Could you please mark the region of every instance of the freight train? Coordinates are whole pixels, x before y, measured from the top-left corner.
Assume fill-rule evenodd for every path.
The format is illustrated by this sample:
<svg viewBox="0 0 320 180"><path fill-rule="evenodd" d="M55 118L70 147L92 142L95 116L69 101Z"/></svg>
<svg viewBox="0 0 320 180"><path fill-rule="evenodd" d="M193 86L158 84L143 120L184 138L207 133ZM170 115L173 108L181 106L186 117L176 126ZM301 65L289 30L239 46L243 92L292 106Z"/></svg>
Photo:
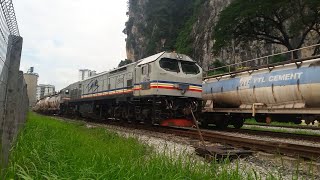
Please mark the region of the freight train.
<svg viewBox="0 0 320 180"><path fill-rule="evenodd" d="M243 125L244 119L255 117L256 121L266 122L275 121L300 123L302 119L309 123L320 119L320 55L313 54L304 57L274 64L267 64L263 66L250 68L236 72L236 71L226 73L205 78L203 84L203 99L205 103L203 110L203 116L202 123L205 127L208 124L215 124L221 127L225 127L232 122L237 128ZM292 58L294 53L298 53L303 54L298 50L280 54L285 55L290 54ZM263 59L270 59L275 56L268 56ZM311 46L310 49L315 49L316 46ZM302 50L308 49L304 47ZM252 62L250 59L248 62Z"/></svg>
<svg viewBox="0 0 320 180"><path fill-rule="evenodd" d="M312 56L308 58L302 58L276 64L267 64L263 66L250 68L238 71L230 71L226 73L203 78L202 68L188 56L175 53L162 52L141 60L89 78L72 84L61 90L59 94L40 100L34 110L50 113L70 114L85 117L104 119L112 118L154 124L159 124L168 119L192 119L193 112L203 127L213 124L221 128L232 125L237 128L242 128L245 119L254 117L258 121L267 122L274 121L289 121L298 123L303 119L310 122L320 118L320 56Z"/></svg>
<svg viewBox="0 0 320 180"><path fill-rule="evenodd" d="M196 62L186 55L176 53L162 52L133 63L105 72L72 84L61 90L59 94L46 98L38 102L34 109L37 111L52 113L69 114L82 117L88 117L98 119L117 119L134 122L141 122L153 124L160 124L163 120L174 119L191 119L193 114L198 117L201 111L202 81L202 69Z"/></svg>

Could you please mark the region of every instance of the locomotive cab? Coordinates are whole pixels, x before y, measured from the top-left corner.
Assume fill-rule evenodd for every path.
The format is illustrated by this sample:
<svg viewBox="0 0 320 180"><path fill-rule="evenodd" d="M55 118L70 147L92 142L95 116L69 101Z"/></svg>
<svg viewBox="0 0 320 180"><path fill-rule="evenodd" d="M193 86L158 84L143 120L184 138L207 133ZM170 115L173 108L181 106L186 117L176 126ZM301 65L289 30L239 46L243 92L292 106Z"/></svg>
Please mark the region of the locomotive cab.
<svg viewBox="0 0 320 180"><path fill-rule="evenodd" d="M189 57L185 55L174 53L170 53L162 52L140 62L138 64L136 68L136 87L134 92L136 96L156 95L160 96L162 95L166 95L182 97L188 97L201 98L202 86L202 70L198 64Z"/></svg>
<svg viewBox="0 0 320 180"><path fill-rule="evenodd" d="M190 107L196 116L198 115L201 109L202 81L202 70L199 65L188 56L176 53L162 52L142 60L135 66L135 85L133 91L133 96L143 100L141 107L142 116L147 117L153 114L152 122L155 123L169 122L171 120L177 120L183 118L192 119ZM163 120L170 120L168 121L161 121Z"/></svg>

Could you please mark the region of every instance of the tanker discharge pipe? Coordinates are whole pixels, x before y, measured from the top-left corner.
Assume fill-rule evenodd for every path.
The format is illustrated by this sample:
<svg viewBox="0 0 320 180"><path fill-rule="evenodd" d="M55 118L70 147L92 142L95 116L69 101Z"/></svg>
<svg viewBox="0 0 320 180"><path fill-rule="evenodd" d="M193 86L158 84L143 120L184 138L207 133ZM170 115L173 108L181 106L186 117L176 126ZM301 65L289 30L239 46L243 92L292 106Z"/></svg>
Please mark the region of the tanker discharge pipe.
<svg viewBox="0 0 320 180"><path fill-rule="evenodd" d="M256 106L264 106L264 103L253 103L252 108L252 117L255 117L256 113Z"/></svg>

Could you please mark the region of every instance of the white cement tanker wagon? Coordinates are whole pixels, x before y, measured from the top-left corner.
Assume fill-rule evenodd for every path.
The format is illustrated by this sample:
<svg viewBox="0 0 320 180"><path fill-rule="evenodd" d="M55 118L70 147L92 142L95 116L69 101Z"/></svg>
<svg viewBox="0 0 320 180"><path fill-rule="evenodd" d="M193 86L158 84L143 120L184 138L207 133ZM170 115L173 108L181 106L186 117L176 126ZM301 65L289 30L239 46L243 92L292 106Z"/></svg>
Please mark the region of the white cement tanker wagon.
<svg viewBox="0 0 320 180"><path fill-rule="evenodd" d="M242 127L244 118L255 117L257 120L264 121L276 120L281 121L291 121L298 122L302 119L311 122L320 117L320 57L315 55L308 58L303 58L292 60L286 62L274 64L269 64L256 68L256 67L236 72L231 72L206 78L203 83L203 100L205 101L203 125L212 123L222 127L231 123L238 127Z"/></svg>

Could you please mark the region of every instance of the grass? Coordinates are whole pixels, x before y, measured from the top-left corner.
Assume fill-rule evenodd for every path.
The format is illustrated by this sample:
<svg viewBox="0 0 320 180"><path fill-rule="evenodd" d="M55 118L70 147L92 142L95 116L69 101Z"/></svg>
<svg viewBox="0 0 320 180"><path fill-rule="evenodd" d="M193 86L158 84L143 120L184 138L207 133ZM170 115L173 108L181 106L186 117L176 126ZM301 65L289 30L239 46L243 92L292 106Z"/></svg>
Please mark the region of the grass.
<svg viewBox="0 0 320 180"><path fill-rule="evenodd" d="M320 134L319 133L311 132L313 131L299 130L295 130L279 129L275 129L260 127L242 127L242 129L258 130L263 131L277 132L286 133L298 134L303 135L307 135L320 136Z"/></svg>
<svg viewBox="0 0 320 180"><path fill-rule="evenodd" d="M300 124L296 124L292 122L279 122L273 121L269 124L272 126L272 125L277 126L289 126L287 127L293 126L298 127L299 125ZM257 122L255 119L251 118L252 119L246 119L245 122L246 123L260 125L265 125L266 123Z"/></svg>
<svg viewBox="0 0 320 180"><path fill-rule="evenodd" d="M276 132L289 133L296 134L307 135L320 136L320 134L315 132L310 131L301 129L292 130L284 129L276 129L261 127L242 127L242 129L247 129L256 130L265 131ZM270 127L272 127L272 125L279 126L287 126L288 128L292 127L296 127L300 126L291 122L287 123L279 122L271 122ZM264 124L265 126L265 123L260 123L255 121L255 119L248 119L244 122L255 125L259 125Z"/></svg>
<svg viewBox="0 0 320 180"><path fill-rule="evenodd" d="M181 155L175 158L171 158L163 154L155 153L152 148L144 144L139 143L137 139L120 137L116 133L110 132L103 128L87 128L82 122L65 122L33 113L29 113L27 122L24 129L20 133L18 138L12 149L9 165L5 172L5 179L245 179L256 179L253 172L243 172L238 168L231 169L228 163L206 163L195 161L191 158Z"/></svg>

